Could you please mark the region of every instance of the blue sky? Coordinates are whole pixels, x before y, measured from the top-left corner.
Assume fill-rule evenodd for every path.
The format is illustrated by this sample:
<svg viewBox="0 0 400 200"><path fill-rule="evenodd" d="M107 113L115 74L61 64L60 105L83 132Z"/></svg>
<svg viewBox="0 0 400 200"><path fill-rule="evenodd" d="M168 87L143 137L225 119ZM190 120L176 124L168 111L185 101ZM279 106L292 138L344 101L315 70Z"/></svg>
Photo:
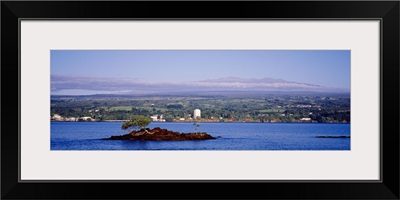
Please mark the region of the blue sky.
<svg viewBox="0 0 400 200"><path fill-rule="evenodd" d="M52 94L85 94L108 93L132 93L143 91L158 91L179 90L179 86L189 82L192 90L197 87L206 87L203 80L221 80L221 78L234 77L240 78L241 82L248 82L247 79L252 79L252 88L257 86L253 83L265 78L280 79L285 81L319 86L323 87L340 89L350 91L350 50L345 50L51 50L51 76ZM275 91L288 85L283 86L274 84ZM275 80L267 80L269 85ZM203 83L193 85L193 81ZM269 87L264 82L263 88ZM301 84L295 87L302 88ZM248 86L239 85L243 88Z"/></svg>

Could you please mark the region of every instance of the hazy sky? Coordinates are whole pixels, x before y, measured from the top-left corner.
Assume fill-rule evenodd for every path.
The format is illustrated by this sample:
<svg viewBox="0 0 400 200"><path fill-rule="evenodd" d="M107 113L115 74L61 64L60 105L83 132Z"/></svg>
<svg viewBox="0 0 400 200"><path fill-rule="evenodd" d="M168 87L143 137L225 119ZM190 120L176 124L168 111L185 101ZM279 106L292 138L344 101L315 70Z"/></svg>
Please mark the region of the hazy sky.
<svg viewBox="0 0 400 200"><path fill-rule="evenodd" d="M51 50L51 74L52 94L84 94L130 92L129 87L118 89L110 86L118 82L127 84L152 85L155 89L158 83L177 85L180 83L200 81L230 77L238 77L244 79L262 79L266 78L281 79L286 81L349 90L350 86L350 50L344 50L215 50Z"/></svg>

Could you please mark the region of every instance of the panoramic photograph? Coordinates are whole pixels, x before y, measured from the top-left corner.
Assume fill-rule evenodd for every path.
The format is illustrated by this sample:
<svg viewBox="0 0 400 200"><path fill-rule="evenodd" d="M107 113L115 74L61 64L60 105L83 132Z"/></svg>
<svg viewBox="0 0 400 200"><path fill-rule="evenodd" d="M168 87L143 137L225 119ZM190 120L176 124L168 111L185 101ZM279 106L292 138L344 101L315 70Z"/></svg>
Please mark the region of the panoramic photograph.
<svg viewBox="0 0 400 200"><path fill-rule="evenodd" d="M250 150L267 151L351 151L350 68L351 50L345 50L50 50L50 150L90 150L175 151L179 150L236 151Z"/></svg>

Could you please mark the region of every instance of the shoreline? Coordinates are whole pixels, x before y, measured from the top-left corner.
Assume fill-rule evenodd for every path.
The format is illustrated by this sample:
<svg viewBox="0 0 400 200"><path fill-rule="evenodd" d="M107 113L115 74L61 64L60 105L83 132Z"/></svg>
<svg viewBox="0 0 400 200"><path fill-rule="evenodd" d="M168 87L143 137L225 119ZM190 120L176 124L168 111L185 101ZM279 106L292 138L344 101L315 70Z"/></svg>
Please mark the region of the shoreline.
<svg viewBox="0 0 400 200"><path fill-rule="evenodd" d="M351 124L351 122L325 122L321 123L315 122L255 122L237 121L233 121L229 122L196 122L199 123L204 123L202 124L209 123L227 123L225 124L234 123L258 123L269 124L267 123L274 124ZM92 123L101 122L125 122L129 120L112 120L94 121L60 121L52 120L50 122L70 122L89 123L94 122ZM195 123L194 121L190 121L174 122L159 122L156 121L151 123L177 123L175 124L184 123Z"/></svg>

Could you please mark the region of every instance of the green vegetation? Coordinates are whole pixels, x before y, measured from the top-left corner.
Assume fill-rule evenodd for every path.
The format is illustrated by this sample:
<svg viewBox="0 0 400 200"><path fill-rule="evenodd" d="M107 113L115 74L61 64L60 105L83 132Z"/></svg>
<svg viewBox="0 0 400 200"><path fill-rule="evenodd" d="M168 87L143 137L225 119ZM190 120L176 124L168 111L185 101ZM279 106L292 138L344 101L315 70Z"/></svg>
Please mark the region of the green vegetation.
<svg viewBox="0 0 400 200"><path fill-rule="evenodd" d="M129 120L122 124L121 128L125 130L128 129L132 128L136 128L145 129L151 122L152 121L148 118L144 116L140 115L141 116L137 116Z"/></svg>
<svg viewBox="0 0 400 200"><path fill-rule="evenodd" d="M110 110L113 111L131 111L132 109L132 107L130 106L114 106L116 107L111 107Z"/></svg>
<svg viewBox="0 0 400 200"><path fill-rule="evenodd" d="M193 115L193 111L197 108L201 110L201 118L197 122L230 122L234 121L241 122L305 122L328 123L350 123L350 98L349 94L333 94L283 95L261 94L254 95L199 95L175 96L171 95L157 96L115 96L111 95L77 96L52 96L51 101L51 114L53 120L64 121L61 119L79 119L84 118L88 121L128 120L133 116L143 116L168 122L174 122L187 121L194 122ZM55 118L55 116L61 116L61 118Z"/></svg>
<svg viewBox="0 0 400 200"><path fill-rule="evenodd" d="M268 109L264 110L259 110L260 113L281 113L285 111L285 109Z"/></svg>

